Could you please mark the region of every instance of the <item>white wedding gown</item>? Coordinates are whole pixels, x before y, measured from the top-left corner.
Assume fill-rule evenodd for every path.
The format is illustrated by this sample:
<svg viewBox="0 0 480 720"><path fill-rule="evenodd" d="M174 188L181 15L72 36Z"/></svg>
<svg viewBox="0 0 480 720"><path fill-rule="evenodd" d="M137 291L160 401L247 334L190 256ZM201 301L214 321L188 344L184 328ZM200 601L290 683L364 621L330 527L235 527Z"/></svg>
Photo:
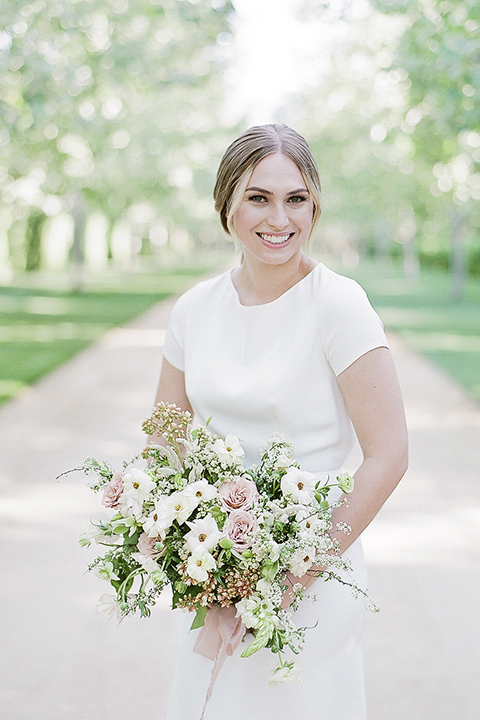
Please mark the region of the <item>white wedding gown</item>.
<svg viewBox="0 0 480 720"><path fill-rule="evenodd" d="M256 306L241 306L229 272L196 285L177 301L170 320L164 351L165 359L185 373L186 389L198 423L203 424L211 417L210 429L219 435L230 433L239 437L245 450L245 465L257 463L263 446L275 431L294 443L295 456L302 468L319 476L337 475L353 442L353 430L335 377L366 352L388 344L380 321L359 285L318 264L308 275L273 302ZM246 659L240 658L244 643L225 662L217 678L204 720L291 720L298 715L303 720L362 720L366 719L361 644L365 600L354 599L348 587L318 579L311 588L317 595L317 602L304 601L295 616L296 626L307 626L306 643L297 660L302 668L302 681L269 688L269 676L278 659L267 649ZM193 617L185 612L181 629L180 652L166 720L200 720L213 662L193 652L197 631L188 632ZM353 577L361 587L367 587L360 540L355 542L347 552L354 568Z"/></svg>

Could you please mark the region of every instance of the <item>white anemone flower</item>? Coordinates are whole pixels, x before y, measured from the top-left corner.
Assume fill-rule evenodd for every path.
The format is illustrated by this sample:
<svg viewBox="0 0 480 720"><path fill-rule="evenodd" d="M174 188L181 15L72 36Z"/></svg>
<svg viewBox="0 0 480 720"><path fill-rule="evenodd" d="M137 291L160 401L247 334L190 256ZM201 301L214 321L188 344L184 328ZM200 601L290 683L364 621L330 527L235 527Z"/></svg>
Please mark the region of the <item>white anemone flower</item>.
<svg viewBox="0 0 480 720"><path fill-rule="evenodd" d="M154 489L155 484L149 474L138 468L133 468L123 476L124 490L124 495L140 504L147 499L150 493Z"/></svg>
<svg viewBox="0 0 480 720"><path fill-rule="evenodd" d="M117 600L116 597L110 594L106 593L102 594L96 607L96 611L102 615L104 619L111 619L115 617L120 621L122 619L123 615L120 605Z"/></svg>
<svg viewBox="0 0 480 720"><path fill-rule="evenodd" d="M155 502L154 508L143 523L143 528L146 534L150 537L155 537L160 536L163 540L166 534L166 530L171 526L175 518L175 513L172 507L171 503L167 502L167 498L162 498Z"/></svg>
<svg viewBox="0 0 480 720"><path fill-rule="evenodd" d="M269 682L269 687L274 687L279 684L299 681L303 683L303 681L300 675L301 667L296 663L292 661L278 666L272 671Z"/></svg>
<svg viewBox="0 0 480 720"><path fill-rule="evenodd" d="M245 453L243 448L241 447L239 438L229 434L227 434L225 440L217 439L213 444L213 448L220 461L230 466L239 464L244 456Z"/></svg>
<svg viewBox="0 0 480 720"><path fill-rule="evenodd" d="M316 482L315 475L309 472L301 470L295 467L290 467L282 478L281 483L281 488L284 495L292 495L300 504L309 504L313 498L315 493L315 486Z"/></svg>
<svg viewBox="0 0 480 720"><path fill-rule="evenodd" d="M197 506L201 502L207 502L217 497L218 493L217 489L206 480L202 479L194 482L188 485L184 488L184 492L191 495L195 501Z"/></svg>
<svg viewBox="0 0 480 720"><path fill-rule="evenodd" d="M171 509L177 522L181 525L186 521L196 507L196 503L192 495L184 491L178 491L169 496L167 502Z"/></svg>
<svg viewBox="0 0 480 720"><path fill-rule="evenodd" d="M186 572L190 577L198 582L205 582L208 578L208 572L215 569L217 566L215 559L207 550L200 546L198 546L188 558L187 563Z"/></svg>
<svg viewBox="0 0 480 720"><path fill-rule="evenodd" d="M290 572L296 577L300 578L308 571L314 562L315 554L313 550L299 548L296 551L290 561L289 568Z"/></svg>
<svg viewBox="0 0 480 720"><path fill-rule="evenodd" d="M203 548L208 551L212 550L224 536L218 528L216 521L210 514L205 517L195 521L186 523L191 530L185 536L186 543L188 550L193 551L199 547Z"/></svg>

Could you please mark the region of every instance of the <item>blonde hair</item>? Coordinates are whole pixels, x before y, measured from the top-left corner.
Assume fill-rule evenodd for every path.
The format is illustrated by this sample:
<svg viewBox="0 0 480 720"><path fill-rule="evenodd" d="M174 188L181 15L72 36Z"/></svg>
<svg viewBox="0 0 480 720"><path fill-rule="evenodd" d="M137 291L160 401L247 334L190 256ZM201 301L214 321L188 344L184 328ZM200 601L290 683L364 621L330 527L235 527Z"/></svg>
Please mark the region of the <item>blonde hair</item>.
<svg viewBox="0 0 480 720"><path fill-rule="evenodd" d="M299 169L313 201L313 211L311 233L315 227L321 215L321 185L317 166L310 149L304 138L286 125L267 124L249 128L228 147L220 163L213 194L215 202L215 208L219 214L222 226L228 234L234 234L233 225L233 216L242 199L252 173L260 161L271 154L282 153L291 159Z"/></svg>

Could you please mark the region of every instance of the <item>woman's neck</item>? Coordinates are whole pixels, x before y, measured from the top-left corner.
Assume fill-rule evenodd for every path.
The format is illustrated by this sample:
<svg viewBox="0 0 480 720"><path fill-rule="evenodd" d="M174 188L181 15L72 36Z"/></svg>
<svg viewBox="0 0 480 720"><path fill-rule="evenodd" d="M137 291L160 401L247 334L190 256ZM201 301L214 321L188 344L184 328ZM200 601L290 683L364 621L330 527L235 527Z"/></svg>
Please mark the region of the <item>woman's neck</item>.
<svg viewBox="0 0 480 720"><path fill-rule="evenodd" d="M239 267L235 268L232 274L232 279L239 296L240 302L244 305L259 305L268 303L275 300L309 274L317 262L302 252L301 254L292 258L286 263L279 265L272 265L261 262L245 254Z"/></svg>

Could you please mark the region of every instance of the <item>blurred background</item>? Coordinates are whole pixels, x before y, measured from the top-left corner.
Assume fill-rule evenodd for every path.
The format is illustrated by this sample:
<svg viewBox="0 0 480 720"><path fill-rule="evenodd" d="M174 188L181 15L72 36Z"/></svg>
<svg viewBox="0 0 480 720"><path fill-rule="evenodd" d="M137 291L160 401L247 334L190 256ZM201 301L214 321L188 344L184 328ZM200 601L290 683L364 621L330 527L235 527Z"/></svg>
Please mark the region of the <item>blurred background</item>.
<svg viewBox="0 0 480 720"><path fill-rule="evenodd" d="M306 136L318 161L324 189L324 212L314 251L364 283L388 327L397 330L411 345L440 363L479 398L480 303L480 7L475 0L261 0L32 0L0 0L0 305L2 312L0 348L0 398L8 399L117 323L127 320L161 297L181 290L191 277L227 263L233 252L214 214L211 195L217 164L227 144L250 124L285 121Z"/></svg>

